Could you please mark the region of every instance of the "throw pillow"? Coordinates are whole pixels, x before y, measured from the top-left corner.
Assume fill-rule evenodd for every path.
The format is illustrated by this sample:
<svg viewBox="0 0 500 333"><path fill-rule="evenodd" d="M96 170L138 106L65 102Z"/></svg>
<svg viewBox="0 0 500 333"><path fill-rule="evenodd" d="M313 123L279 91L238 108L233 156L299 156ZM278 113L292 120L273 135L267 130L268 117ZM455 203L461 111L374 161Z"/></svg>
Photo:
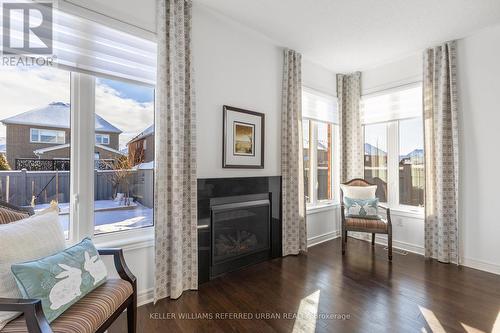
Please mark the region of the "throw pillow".
<svg viewBox="0 0 500 333"><path fill-rule="evenodd" d="M107 270L90 238L86 238L79 243L56 254L34 261L12 265L12 271L22 295L26 298L41 299L43 311L49 323L54 320L72 305L106 281L107 275Z"/></svg>
<svg viewBox="0 0 500 333"><path fill-rule="evenodd" d="M346 185L342 184L341 187L343 195L343 196L356 199L374 199L376 196L377 185L363 186L354 186Z"/></svg>
<svg viewBox="0 0 500 333"><path fill-rule="evenodd" d="M18 289L13 275L11 271L11 265L15 263L36 259L56 253L65 248L65 239L63 230L59 222L57 207L51 207L44 211L43 214L36 214L28 218L13 223L5 224L0 224L0 242L1 246L0 255L0 298L21 298L22 296ZM0 314L0 331L11 320L17 317L21 313L15 312L2 312Z"/></svg>
<svg viewBox="0 0 500 333"><path fill-rule="evenodd" d="M346 217L351 218L379 219L378 210L378 198L372 199L355 199L347 197L343 198L345 209L345 213Z"/></svg>

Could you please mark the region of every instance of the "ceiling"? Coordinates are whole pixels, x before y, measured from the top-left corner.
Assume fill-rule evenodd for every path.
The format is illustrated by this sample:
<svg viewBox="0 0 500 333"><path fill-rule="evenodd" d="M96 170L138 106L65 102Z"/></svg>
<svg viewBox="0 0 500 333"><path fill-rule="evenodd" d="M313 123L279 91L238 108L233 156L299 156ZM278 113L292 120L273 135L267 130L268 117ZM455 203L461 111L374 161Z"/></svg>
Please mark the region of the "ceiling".
<svg viewBox="0 0 500 333"><path fill-rule="evenodd" d="M440 42L465 37L482 28L500 23L500 0L194 0L265 35L281 45L298 50L306 58L335 72L348 72L366 69L405 57Z"/></svg>

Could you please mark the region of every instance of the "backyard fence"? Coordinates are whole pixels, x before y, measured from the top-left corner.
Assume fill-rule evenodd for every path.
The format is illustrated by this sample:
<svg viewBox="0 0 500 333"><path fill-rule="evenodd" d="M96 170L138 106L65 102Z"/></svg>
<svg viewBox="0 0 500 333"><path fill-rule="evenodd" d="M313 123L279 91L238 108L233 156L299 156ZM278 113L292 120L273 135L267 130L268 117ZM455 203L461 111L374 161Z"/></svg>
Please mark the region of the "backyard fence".
<svg viewBox="0 0 500 333"><path fill-rule="evenodd" d="M27 206L33 204L45 204L55 200L61 203L66 203L70 201L70 171L37 171L18 170L14 171L0 171L0 200L5 201L18 206ZM123 173L123 170L95 170L94 175L94 200L109 200L114 198L115 192L129 193L129 195L146 207L153 208L153 170L149 169L145 170L130 170L126 171L126 176L122 176L121 180L114 189L113 184L116 183L116 173L120 172Z"/></svg>

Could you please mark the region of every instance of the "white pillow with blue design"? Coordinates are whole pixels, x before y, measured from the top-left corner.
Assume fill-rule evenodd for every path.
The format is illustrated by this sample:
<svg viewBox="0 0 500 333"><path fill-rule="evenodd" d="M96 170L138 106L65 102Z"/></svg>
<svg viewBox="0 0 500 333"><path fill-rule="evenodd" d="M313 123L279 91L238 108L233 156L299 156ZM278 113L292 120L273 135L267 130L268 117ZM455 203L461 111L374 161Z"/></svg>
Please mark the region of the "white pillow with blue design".
<svg viewBox="0 0 500 333"><path fill-rule="evenodd" d="M345 216L349 218L379 219L378 210L378 206L379 202L378 198L370 199L355 199L347 197L343 198L345 210Z"/></svg>
<svg viewBox="0 0 500 333"><path fill-rule="evenodd" d="M72 305L96 288L103 284L107 278L107 270L90 238L85 238L81 242L58 253L38 260L12 265L11 268L20 291L24 298L41 299L43 311L49 323L54 320Z"/></svg>

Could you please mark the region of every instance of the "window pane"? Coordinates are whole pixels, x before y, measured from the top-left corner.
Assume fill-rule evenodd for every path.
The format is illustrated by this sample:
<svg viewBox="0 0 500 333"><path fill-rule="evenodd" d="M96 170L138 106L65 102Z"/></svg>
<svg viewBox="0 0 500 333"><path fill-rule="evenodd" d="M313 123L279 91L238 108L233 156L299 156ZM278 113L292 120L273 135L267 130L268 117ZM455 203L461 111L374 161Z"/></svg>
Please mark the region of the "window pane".
<svg viewBox="0 0 500 333"><path fill-rule="evenodd" d="M399 200L400 204L418 206L423 206L424 202L424 189L425 181L424 174L423 121L421 117L415 119L403 120L399 122L399 140L400 144L399 151Z"/></svg>
<svg viewBox="0 0 500 333"><path fill-rule="evenodd" d="M95 147L96 160L94 217L96 234L144 227L153 225L154 127L154 89L149 87L107 79L97 78L96 83L96 130L101 133L101 142L106 144L106 149ZM146 142L151 149L144 149Z"/></svg>
<svg viewBox="0 0 500 333"><path fill-rule="evenodd" d="M378 185L377 192L377 196L381 202L387 202L387 124L385 123L378 124L366 125L364 128L364 136L365 140L364 149L364 178L371 183Z"/></svg>
<svg viewBox="0 0 500 333"><path fill-rule="evenodd" d="M309 194L310 186L311 173L310 166L310 120L303 120L303 143L304 165L304 191L307 203L311 203L310 192Z"/></svg>
<svg viewBox="0 0 500 333"><path fill-rule="evenodd" d="M318 122L317 125L318 132L317 147L317 166L318 200L332 200L331 179L332 164L331 162L332 158L331 154L332 150L332 125L325 123Z"/></svg>
<svg viewBox="0 0 500 333"><path fill-rule="evenodd" d="M0 200L19 206L33 206L36 212L50 206L51 201L57 201L61 210L59 218L67 237L69 232L70 173L69 168L70 148L64 145L65 133L69 138L71 113L70 106L70 72L48 67L0 66L0 98L2 105L0 112L1 125L0 126ZM24 124L37 124L38 129L33 129Z"/></svg>

